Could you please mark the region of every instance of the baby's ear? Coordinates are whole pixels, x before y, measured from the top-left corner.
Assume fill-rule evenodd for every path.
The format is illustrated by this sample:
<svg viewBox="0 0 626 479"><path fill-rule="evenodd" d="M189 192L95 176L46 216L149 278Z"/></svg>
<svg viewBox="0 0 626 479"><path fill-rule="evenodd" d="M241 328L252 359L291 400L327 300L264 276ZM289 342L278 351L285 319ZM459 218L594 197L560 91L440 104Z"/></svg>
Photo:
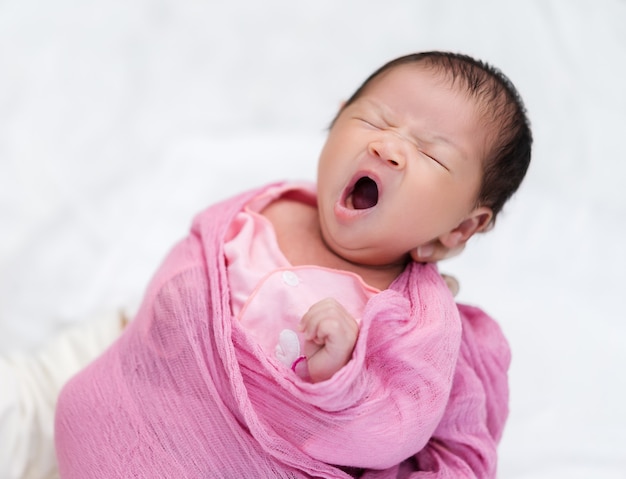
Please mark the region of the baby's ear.
<svg viewBox="0 0 626 479"><path fill-rule="evenodd" d="M487 207L478 207L465 219L455 228L449 232L439 237L440 242L445 246L451 249L464 245L475 233L483 231L489 227L493 214L492 210Z"/></svg>

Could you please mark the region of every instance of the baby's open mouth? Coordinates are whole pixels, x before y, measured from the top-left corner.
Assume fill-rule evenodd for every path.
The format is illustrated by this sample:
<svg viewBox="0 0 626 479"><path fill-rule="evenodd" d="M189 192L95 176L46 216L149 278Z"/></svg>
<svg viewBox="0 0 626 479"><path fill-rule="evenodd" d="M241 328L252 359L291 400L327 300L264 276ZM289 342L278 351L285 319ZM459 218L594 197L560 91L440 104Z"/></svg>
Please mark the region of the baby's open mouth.
<svg viewBox="0 0 626 479"><path fill-rule="evenodd" d="M348 204L351 204L354 209L360 210L374 207L378 203L379 193L377 183L372 179L366 176L357 179L359 180L354 185L348 197Z"/></svg>

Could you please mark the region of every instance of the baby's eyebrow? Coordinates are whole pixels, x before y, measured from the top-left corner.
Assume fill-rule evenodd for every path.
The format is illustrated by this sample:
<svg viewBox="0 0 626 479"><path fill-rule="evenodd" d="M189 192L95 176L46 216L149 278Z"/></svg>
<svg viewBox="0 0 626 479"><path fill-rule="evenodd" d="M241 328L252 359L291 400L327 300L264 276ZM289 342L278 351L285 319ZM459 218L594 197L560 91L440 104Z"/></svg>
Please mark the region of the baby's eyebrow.
<svg viewBox="0 0 626 479"><path fill-rule="evenodd" d="M380 114L378 115L384 116L385 111L389 109L384 106L378 102L377 102L367 98L361 98L360 101L355 102L355 106L368 107L374 111L374 112Z"/></svg>
<svg viewBox="0 0 626 479"><path fill-rule="evenodd" d="M437 133L432 133L428 131L421 131L417 132L412 132L412 134L418 142L430 145L441 144L454 150L458 153L461 158L465 158L465 155L463 151L453 139ZM361 105L354 105L365 108L369 108L372 113L377 116L388 125L397 125L398 121L394 117L393 112L383 103L377 102L367 98L361 98Z"/></svg>
<svg viewBox="0 0 626 479"><path fill-rule="evenodd" d="M391 126L397 125L399 123L396 119L392 111L384 104L367 99L363 99L363 108L368 108L368 113L372 114L376 116L383 122L388 125Z"/></svg>
<svg viewBox="0 0 626 479"><path fill-rule="evenodd" d="M454 158L458 158L462 161L467 158L465 151L450 138L442 135L436 134L428 137L428 134L419 141L431 146L434 145L442 145L446 148L452 150L457 154L450 156L450 161Z"/></svg>
<svg viewBox="0 0 626 479"><path fill-rule="evenodd" d="M447 137L442 135L436 134L433 135L428 137L427 142L432 143L439 143L444 144L453 148L457 150L459 150L459 148L455 143L454 141Z"/></svg>

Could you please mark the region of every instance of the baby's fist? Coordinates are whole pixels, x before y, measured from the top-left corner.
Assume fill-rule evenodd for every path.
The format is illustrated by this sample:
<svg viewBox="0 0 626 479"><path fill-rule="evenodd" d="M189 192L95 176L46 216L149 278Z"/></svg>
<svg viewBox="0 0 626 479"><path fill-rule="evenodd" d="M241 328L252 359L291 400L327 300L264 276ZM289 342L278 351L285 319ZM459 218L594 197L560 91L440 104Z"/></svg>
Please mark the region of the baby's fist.
<svg viewBox="0 0 626 479"><path fill-rule="evenodd" d="M338 301L333 298L326 298L313 305L303 317L300 323L300 329L304 334L305 341L304 350L310 377L313 382L322 381L329 378L350 360L358 336L359 328L356 321Z"/></svg>

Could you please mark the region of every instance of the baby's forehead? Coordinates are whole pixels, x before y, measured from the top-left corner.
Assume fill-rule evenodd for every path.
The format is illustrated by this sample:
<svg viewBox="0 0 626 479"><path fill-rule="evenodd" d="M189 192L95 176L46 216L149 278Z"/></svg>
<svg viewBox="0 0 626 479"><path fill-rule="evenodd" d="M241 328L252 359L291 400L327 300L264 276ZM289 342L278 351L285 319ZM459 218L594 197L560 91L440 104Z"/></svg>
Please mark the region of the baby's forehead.
<svg viewBox="0 0 626 479"><path fill-rule="evenodd" d="M424 61L393 66L389 71L390 74L403 67L416 75L428 75L437 80L435 84L444 89L450 90L459 94L461 98L474 105L478 119L493 132L501 129L506 121L502 121L514 108L514 104L509 100L505 88L488 72L477 67L467 70L462 70L439 64L432 64Z"/></svg>
<svg viewBox="0 0 626 479"><path fill-rule="evenodd" d="M482 96L474 94L472 86L469 79L451 70L441 66L431 65L424 62L408 63L395 65L381 72L370 80L362 91L360 96L365 95L373 89L380 90L395 89L399 87L395 80L397 76L402 75L408 78L414 76L417 82L419 78L429 77L429 87L435 90L439 89L456 92L464 99L472 103L479 104L483 102ZM411 88L411 82L405 84L405 88Z"/></svg>
<svg viewBox="0 0 626 479"><path fill-rule="evenodd" d="M412 89L420 88L435 95L439 93L456 95L459 102L467 103L474 106L479 117L484 117L490 110L488 103L483 96L473 91L468 79L462 77L444 68L419 62L396 65L381 72L367 83L355 100L366 102L371 101L372 96L380 96L380 93L402 93L403 89L409 96Z"/></svg>
<svg viewBox="0 0 626 479"><path fill-rule="evenodd" d="M383 82L391 76L400 72L406 73L409 75L413 74L417 76L429 75L433 78L441 80L442 86L446 85L451 88L455 82L455 75L445 67L429 64L422 61L417 62L403 63L391 66L383 71L379 72L376 76L371 79L371 83L379 82Z"/></svg>

